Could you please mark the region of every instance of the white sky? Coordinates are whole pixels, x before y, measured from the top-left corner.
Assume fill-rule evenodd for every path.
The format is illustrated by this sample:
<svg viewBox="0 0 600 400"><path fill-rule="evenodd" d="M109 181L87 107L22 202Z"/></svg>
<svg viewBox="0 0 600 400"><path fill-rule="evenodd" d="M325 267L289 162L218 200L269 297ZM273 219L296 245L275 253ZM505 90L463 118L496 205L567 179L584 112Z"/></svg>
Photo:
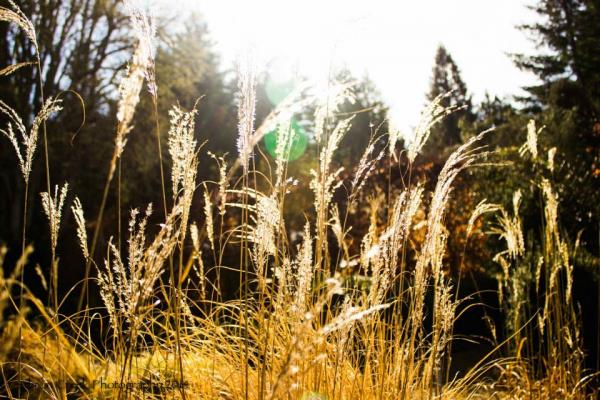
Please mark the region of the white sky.
<svg viewBox="0 0 600 400"><path fill-rule="evenodd" d="M269 62L280 66L279 73L284 76L294 69L311 78L327 77L329 66L346 66L358 76L366 74L374 81L391 110L392 117L405 134L409 135L418 119L429 85L436 47L441 43L448 49L461 70L463 79L476 101L482 99L486 91L493 95L505 96L519 93L521 87L535 82L533 75L519 71L512 63L506 53L533 52L533 46L515 25L534 20L535 15L526 7L532 0L318 0L290 1L286 0L159 0L160 5L182 16L194 9L205 17L213 41L226 66L230 66L243 49L251 45L264 65Z"/></svg>

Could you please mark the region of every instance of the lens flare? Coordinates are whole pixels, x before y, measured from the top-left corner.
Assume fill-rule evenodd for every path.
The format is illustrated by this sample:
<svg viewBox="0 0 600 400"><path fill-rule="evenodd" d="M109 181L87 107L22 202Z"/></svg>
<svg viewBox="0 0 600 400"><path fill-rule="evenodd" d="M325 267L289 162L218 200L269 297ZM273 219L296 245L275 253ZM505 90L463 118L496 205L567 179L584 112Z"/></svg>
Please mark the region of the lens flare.
<svg viewBox="0 0 600 400"><path fill-rule="evenodd" d="M289 124L290 133L291 135L289 149L286 157L287 161L293 161L298 159L305 153L308 143L308 137L304 130L300 125L297 120L292 119ZM265 135L263 141L268 154L275 158L277 157L276 152L278 138L282 130L276 127Z"/></svg>

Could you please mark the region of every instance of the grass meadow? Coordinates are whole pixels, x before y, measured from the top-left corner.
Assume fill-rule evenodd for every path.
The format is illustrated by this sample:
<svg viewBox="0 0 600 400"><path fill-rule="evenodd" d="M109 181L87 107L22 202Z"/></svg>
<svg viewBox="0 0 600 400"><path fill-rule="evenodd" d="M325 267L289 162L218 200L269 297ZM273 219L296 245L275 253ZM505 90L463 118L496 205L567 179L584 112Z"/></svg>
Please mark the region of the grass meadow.
<svg viewBox="0 0 600 400"><path fill-rule="evenodd" d="M337 113L340 105L353 99L352 83L332 81L326 91L306 85L291 93L263 122L255 119L257 73L250 58L241 62L238 71L238 121L237 154L227 156L207 152L194 136L196 110L173 105L169 111L170 123L145 134L156 136L148 157L160 158L160 202L119 209L118 224L105 222L106 200L121 193L122 158L130 137L133 118L141 95L149 95L156 107L159 94L154 74L152 23L144 12L133 8L130 12L136 46L119 86L112 153L102 166L90 166L106 180L95 204L83 204L65 182L56 182L48 169L48 121L63 110L60 93L41 93L43 105L31 121L0 101L2 144L14 150L24 185L23 202L38 202L46 215L52 256L42 265L29 263L35 248L24 227L19 259L10 265L4 262L8 249L0 248L0 391L2 398L69 399L444 399L586 399L594 396L588 385L594 375L584 369L579 324L581 316L572 299L574 249L562 234L557 212L561 206L551 179L541 178L530 183L540 189L540 232L535 255L525 241L520 211L522 193L516 190L509 205L480 200L469 212L465 243L486 222L486 234L497 238L504 248L492 256L503 272L497 276L499 303L507 318L506 335L497 340L490 328L492 350L459 374L452 372L455 320L472 310L458 294L461 280L450 277L446 267L447 241L457 234L447 227L446 218L457 179L468 170L489 167L492 151L483 142L490 131L484 131L456 147L432 182L422 182L412 170L427 145L431 129L455 110L440 106L443 94L425 107L412 140L403 147L394 129L375 129L357 165L342 170L334 160L343 138L353 124L353 117ZM308 178L297 181L288 168L294 137L291 116L306 108L314 112L314 166ZM61 256L58 245L66 234L61 228L67 217L75 224L81 268L86 278L60 296ZM533 119L523 129L528 133L519 157L551 174L554 155L540 152L537 141L543 132ZM35 44L39 34L16 4L0 9L0 20L17 26ZM305 222L301 230L292 232L286 223L291 191L304 191L313 204L293 217ZM44 193L28 192L33 160L45 160ZM400 186L375 184L370 180L383 163L402 177ZM258 144L273 127L278 131L273 158L265 156ZM21 68L43 68L39 56L4 69L1 74L11 74ZM349 215L358 208L364 213L367 230L353 229ZM207 181L197 179L198 169L210 164L218 173ZM35 270L36 284L44 287L44 296L31 290L25 271ZM233 298L223 295L222 289L232 278L236 286ZM526 306L532 293L541 300L536 310ZM101 307L90 301L91 292L100 294ZM78 306L74 312L65 312L66 301ZM161 140L160 130L168 130L168 141ZM203 208L191 207L198 198ZM23 226L29 217L24 206Z"/></svg>

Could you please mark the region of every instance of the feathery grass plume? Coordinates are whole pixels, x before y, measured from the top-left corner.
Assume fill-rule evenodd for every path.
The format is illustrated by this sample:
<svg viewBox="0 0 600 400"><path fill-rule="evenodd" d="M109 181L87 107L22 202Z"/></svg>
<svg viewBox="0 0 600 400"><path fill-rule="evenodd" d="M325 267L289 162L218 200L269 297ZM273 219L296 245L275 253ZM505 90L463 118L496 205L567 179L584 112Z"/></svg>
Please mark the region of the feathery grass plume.
<svg viewBox="0 0 600 400"><path fill-rule="evenodd" d="M28 135L25 127L21 119L13 109L0 100L0 111L9 118L12 122L8 122L6 129L0 130L10 141L15 151L18 158L20 169L25 181L27 182L31 171L32 159L36 148L37 140L37 130L34 135ZM22 155L18 140L13 129L13 123L20 134L25 148L25 156Z"/></svg>
<svg viewBox="0 0 600 400"><path fill-rule="evenodd" d="M41 193L42 203L44 211L50 223L51 245L53 255L56 249L58 238L58 234L61 221L62 211L68 190L68 183L65 183L60 189L60 194L59 191L59 186L56 184L54 194L52 197L48 192Z"/></svg>
<svg viewBox="0 0 600 400"><path fill-rule="evenodd" d="M280 123L277 129L277 133L275 153L276 164L275 181L275 187L278 188L282 185L284 177L285 169L293 141L293 132L290 121Z"/></svg>
<svg viewBox="0 0 600 400"><path fill-rule="evenodd" d="M111 327L113 331L113 337L116 337L120 331L120 326L119 322L120 318L120 314L118 310L126 308L125 307L122 301L115 302L115 297L119 300L121 300L118 290L120 289L114 279L114 275L126 270L121 261L120 260L120 256L115 258L114 265L109 258L113 251L112 238L109 241L109 254L105 262L106 273L98 269L98 279L99 293L108 314Z"/></svg>
<svg viewBox="0 0 600 400"><path fill-rule="evenodd" d="M392 263L396 265L396 257L402 241L407 238L413 221L418 211L421 204L424 190L423 186L419 184L409 190L406 202L397 201L393 210L392 219L392 229L389 233L392 240L392 246L391 248L394 252L391 257Z"/></svg>
<svg viewBox="0 0 600 400"><path fill-rule="evenodd" d="M370 139L368 144L362 156L354 173L354 177L352 181L352 191L351 198L357 195L360 191L371 174L374 170L377 163L384 155L385 149L382 149L376 153L378 143L384 136L378 136Z"/></svg>
<svg viewBox="0 0 600 400"><path fill-rule="evenodd" d="M140 94L145 78L149 78L149 89L153 94L156 93L156 86L154 74L154 40L155 30L153 22L147 15L136 1L128 0L125 3L137 42L131 62L127 69L126 76L122 79L118 89L120 96L118 103L117 114L118 126L115 140L116 150L114 162L120 157L125 146L127 136L132 127L130 126L136 108L140 98ZM111 168L111 177L116 166L113 162Z"/></svg>
<svg viewBox="0 0 600 400"><path fill-rule="evenodd" d="M327 173L329 171L329 167L332 161L334 152L338 148L341 141L344 136L349 130L351 126L351 123L354 117L352 117L339 121L329 136L328 141L321 152L319 160L320 168L323 173Z"/></svg>
<svg viewBox="0 0 600 400"><path fill-rule="evenodd" d="M114 173L117 159L121 156L127 141L127 136L132 128L131 123L138 103L140 99L140 94L146 73L148 60L142 45L138 43L131 62L127 68L126 76L121 81L118 90L120 97L118 103L117 115L118 125L115 140L115 154L114 161L111 165L110 176Z"/></svg>
<svg viewBox="0 0 600 400"><path fill-rule="evenodd" d="M493 261L499 264L503 272L502 277L498 277L498 291L499 301L501 305L506 304L507 317L507 323L511 332L515 332L515 336L513 342L518 344L521 335L517 332L520 327L520 316L521 312L524 289L522 282L525 282L526 274L526 270L523 263L517 263L513 273L511 275L511 261L515 262L525 253L525 245L523 236L519 211L522 196L519 189L513 194L513 216L509 215L503 207L499 208L500 214L496 220L497 225L491 228L490 232L497 235L506 241L506 250L500 252L494 256ZM505 293L505 288L508 292L508 301L504 303Z"/></svg>
<svg viewBox="0 0 600 400"><path fill-rule="evenodd" d="M503 290L510 278L510 268L511 264L510 263L505 256L505 251L497 254L493 257L493 261L500 265L503 273L501 278L498 275L499 283L499 302L502 303L504 294Z"/></svg>
<svg viewBox="0 0 600 400"><path fill-rule="evenodd" d="M129 16L131 25L133 32L137 39L140 52L140 60L144 60L145 67L144 72L150 94L153 96L157 95L157 89L155 74L155 66L154 61L155 57L156 35L156 25L154 19L148 14L139 0L125 0L125 13Z"/></svg>
<svg viewBox="0 0 600 400"><path fill-rule="evenodd" d="M349 247L347 242L345 238L349 231L343 229L341 220L340 216L340 212L336 203L331 208L330 212L331 218L329 224L334 235L338 243L339 248L343 251L343 256L339 264L342 269L347 267L350 262L350 256Z"/></svg>
<svg viewBox="0 0 600 400"><path fill-rule="evenodd" d="M196 322L195 317L192 312L190 305L190 301L187 295L183 295L179 296L179 307L181 310L185 320L189 326L183 326L183 330L196 328Z"/></svg>
<svg viewBox="0 0 600 400"><path fill-rule="evenodd" d="M319 159L319 171L311 170L311 174L313 178L309 184L315 195L315 206L316 210L328 210L334 191L340 186L342 182L336 182L337 177L344 168L340 168L334 172L330 172L330 165L335 151L338 147L341 140L350 128L353 117L350 117L339 122L331 134L327 143L321 151Z"/></svg>
<svg viewBox="0 0 600 400"><path fill-rule="evenodd" d="M42 270L40 265L38 264L37 263L34 269L40 280L42 287L44 290L48 290L48 284Z"/></svg>
<svg viewBox="0 0 600 400"><path fill-rule="evenodd" d="M54 304L54 313L56 314L58 310L58 261L56 257L56 248L58 241L58 236L61 222L62 212L68 189L68 183L65 183L60 189L60 194L58 185L55 186L54 196L52 196L47 192L41 193L42 206L49 222L51 242L51 267L50 280L52 285L52 289Z"/></svg>
<svg viewBox="0 0 600 400"><path fill-rule="evenodd" d="M457 109L457 107L451 107L445 108L439 103L446 97L450 95L450 93L440 94L429 103L422 112L418 124L408 148L408 160L412 163L421 151L429 137L432 129L434 125L447 115Z"/></svg>
<svg viewBox="0 0 600 400"><path fill-rule="evenodd" d="M317 246L315 251L316 255L316 263L322 272L326 271L326 265L321 265L323 261L328 262L327 257L322 256L327 254L327 237L326 233L329 208L335 190L342 184L342 180L337 179L343 168L340 168L333 172L330 171L330 166L335 150L337 149L342 138L349 130L353 116L352 117L339 121L329 136L327 142L321 151L319 159L319 167L317 170L311 169L312 178L309 185L315 195L314 204L316 212L316 234Z"/></svg>
<svg viewBox="0 0 600 400"><path fill-rule="evenodd" d="M179 203L181 208L181 218L179 221L179 230L181 235L180 244L183 248L183 243L185 240L187 232L187 225L190 219L190 212L192 208L192 203L196 189L196 176L198 172L198 158L194 155L188 165L183 183L183 192L179 199Z"/></svg>
<svg viewBox="0 0 600 400"><path fill-rule="evenodd" d="M15 24L24 32L29 39L33 43L36 50L36 56L39 57L38 46L35 29L33 24L21 10L13 0L8 0L9 3L12 9L5 7L0 7L0 21L2 21Z"/></svg>
<svg viewBox="0 0 600 400"><path fill-rule="evenodd" d="M200 254L201 250L199 237L199 231L196 223L195 222L190 225L190 235L194 249L197 254Z"/></svg>
<svg viewBox="0 0 600 400"><path fill-rule="evenodd" d="M0 100L0 112L8 117L9 121L6 129L0 129L0 132L6 136L10 141L16 153L24 180L28 182L32 167L35 152L39 135L39 129L42 123L51 117L51 115L62 110L61 101L49 97L45 102L33 121L31 129L28 132L22 120L13 109ZM15 128L19 135L19 139L15 132Z"/></svg>
<svg viewBox="0 0 600 400"><path fill-rule="evenodd" d="M226 195L228 188L227 163L224 156L217 156L210 151L206 153L217 163L219 170L219 183L218 181L219 189L219 193L218 191L219 199L218 208L220 216L223 217L225 214L226 210L225 206L227 198Z"/></svg>
<svg viewBox="0 0 600 400"><path fill-rule="evenodd" d="M541 275L542 269L544 265L544 257L540 256L537 263L536 264L535 279L535 283L536 293L540 294L539 293L539 288L541 277Z"/></svg>
<svg viewBox="0 0 600 400"><path fill-rule="evenodd" d="M380 248L377 242L378 240L378 234L377 236L378 229L377 225L378 221L378 213L385 200L385 194L377 190L376 194L367 196L367 202L370 215L369 216L370 224L366 234L361 241L360 256L360 263L363 268L368 271L370 267L369 266L370 260L379 254Z"/></svg>
<svg viewBox="0 0 600 400"><path fill-rule="evenodd" d="M196 151L196 140L194 139L195 119L197 111L195 109L189 112L185 112L179 106L174 106L169 112L171 126L168 135L168 144L169 152L173 161L172 172L172 181L173 199L179 195L179 191L183 186L186 176L186 172L189 168Z"/></svg>
<svg viewBox="0 0 600 400"><path fill-rule="evenodd" d="M319 330L320 334L327 335L331 333L344 328L360 320L369 315L388 308L391 304L378 304L365 309L350 306L344 309L344 313L338 315L330 322Z"/></svg>
<svg viewBox="0 0 600 400"><path fill-rule="evenodd" d="M178 106L174 106L169 113L171 120L171 124L168 135L168 144L169 152L173 161L172 170L171 174L172 178L173 202L179 204L181 208L181 215L179 228L181 236L179 246L183 247L187 231L187 224L189 220L189 215L194 194L196 187L196 179L198 162L196 145L198 145L194 137L196 108L189 112L182 111Z"/></svg>
<svg viewBox="0 0 600 400"><path fill-rule="evenodd" d="M214 225L213 218L212 205L210 195L208 189L205 184L204 193L204 212L206 220L205 224L207 232L207 236L212 250L215 250L214 237Z"/></svg>
<svg viewBox="0 0 600 400"><path fill-rule="evenodd" d="M371 243L363 243L363 253L360 258L366 263L362 266L371 271L371 288L368 299L370 305L378 304L382 302L394 278L395 270L398 264L398 254L402 249L403 244L409 233L410 227L421 203L423 191L423 187L419 185L411 189L403 191L394 203L389 224L385 229L376 243L370 237Z"/></svg>
<svg viewBox="0 0 600 400"><path fill-rule="evenodd" d="M192 241L194 252L193 256L197 263L197 268L195 268L200 284L200 291L201 299L206 299L206 287L204 273L204 264L202 258L202 254L199 237L199 231L195 222L190 225L190 236Z"/></svg>
<svg viewBox="0 0 600 400"><path fill-rule="evenodd" d="M565 298L567 302L571 302L572 298L573 278L573 264L569 260L569 256L568 245L564 241L560 243L559 252L560 257L563 265L566 271L567 286L566 287Z"/></svg>
<svg viewBox="0 0 600 400"><path fill-rule="evenodd" d="M87 239L87 234L83 209L80 199L77 197L75 197L71 209L73 213L76 222L77 228L77 235L81 249L85 259L88 260L89 254Z"/></svg>
<svg viewBox="0 0 600 400"><path fill-rule="evenodd" d="M520 331L521 327L525 325L527 321L526 314L526 305L528 301L528 291L529 285L533 278L528 263L521 262L516 264L512 275L507 283L509 292L508 301L508 316L506 324L509 332L514 332L514 338L512 338L515 348L520 344L522 334Z"/></svg>
<svg viewBox="0 0 600 400"><path fill-rule="evenodd" d="M424 189L420 184L403 193L407 193L406 200L399 198L396 202L393 209L391 219L392 223L390 229L386 234L393 238L392 242L393 244L392 249L399 249L400 243L408 236L411 224L420 206L422 200Z"/></svg>
<svg viewBox="0 0 600 400"><path fill-rule="evenodd" d="M519 189L513 194L513 216L509 215L504 208L500 207L500 214L497 218L497 226L492 227L490 231L506 241L507 247L506 251L499 253L500 255L507 254L513 261L524 254L525 246L519 213L519 209L522 195Z"/></svg>
<svg viewBox="0 0 600 400"><path fill-rule="evenodd" d="M248 172L249 161L253 150L252 139L254 127L256 100L256 71L253 58L248 54L243 61L238 64L238 133L237 146L240 159L243 167L244 173Z"/></svg>
<svg viewBox="0 0 600 400"><path fill-rule="evenodd" d="M432 198L427 223L427 231L424 242L417 258L414 275L414 283L411 289L411 310L410 314L411 324L411 342L418 340L422 331L422 325L424 306L424 299L428 278L428 267L430 267L432 276L434 280L434 289L443 284L442 258L445 252L445 245L448 234L443 223L447 205L452 189L452 184L460 172L474 164L478 157L482 156L481 147L472 148L475 143L479 142L486 132L482 132L462 145L450 155L440 173ZM434 317L440 317L441 299L437 295L434 304ZM440 322L435 318L434 325Z"/></svg>
<svg viewBox="0 0 600 400"><path fill-rule="evenodd" d="M249 187L245 187L240 190L228 190L229 194L242 195L254 200L254 204L237 202L233 203L227 203L228 206L237 207L249 211L250 222L240 230L241 239L252 243L251 256L253 262L254 262L260 284L263 285L265 282L261 275L264 274L267 260L270 255L275 255L277 251L276 240L276 235L280 230L280 224L284 227L284 223L275 194L268 196Z"/></svg>
<svg viewBox="0 0 600 400"><path fill-rule="evenodd" d="M387 247L384 246L390 242L385 240L384 240L382 244L372 244L365 241L364 246L368 246L368 250L363 254L363 265L370 274L370 289L367 298L367 303L371 305L381 303L384 298L387 291L392 280L390 274L391 265L389 262Z"/></svg>
<svg viewBox="0 0 600 400"><path fill-rule="evenodd" d="M362 267L367 271L371 271L371 262L374 258L379 256L380 252L379 244L376 243L376 226L372 222L367 233L367 234L363 236L361 243L360 252L360 258L359 262Z"/></svg>
<svg viewBox="0 0 600 400"><path fill-rule="evenodd" d="M294 307L293 302L291 299L291 295L294 290L294 277L293 264L288 256L283 256L280 261L273 266L273 276L277 284L276 291L273 302L274 302L274 307L278 310L273 313L276 314L290 309L290 305Z"/></svg>
<svg viewBox="0 0 600 400"><path fill-rule="evenodd" d="M547 227L546 232L546 239L547 243L551 243L554 238L558 244L559 240L558 223L558 201L550 183L547 179L544 178L541 183L542 190L544 195L545 203L545 208L544 210Z"/></svg>
<svg viewBox="0 0 600 400"><path fill-rule="evenodd" d="M433 334L431 340L430 354L425 366L425 373L426 381L435 377L441 377L442 360L451 339L452 330L454 323L457 304L454 300L454 296L452 292L452 286L448 283L434 284L434 317ZM434 382L428 384L439 384Z"/></svg>
<svg viewBox="0 0 600 400"><path fill-rule="evenodd" d="M320 97L318 105L315 112L315 132L314 137L317 143L320 143L324 135L327 128L326 124L329 117L337 112L342 104L347 101L351 104L354 104L356 100L352 88L355 83L353 82L336 82L330 86L329 84L324 93L318 93L317 96Z"/></svg>
<svg viewBox="0 0 600 400"><path fill-rule="evenodd" d="M538 139L539 133L545 128L543 127L536 129L536 125L535 120L531 119L528 123L527 128L527 134L526 141L523 145L519 150L520 155L524 156L526 152L529 152L534 160L537 160L538 156Z"/></svg>
<svg viewBox="0 0 600 400"><path fill-rule="evenodd" d="M548 150L548 163L547 161L548 169L551 171L549 172L554 172L555 164L555 157L557 150L557 148L556 147L552 147L552 148Z"/></svg>
<svg viewBox="0 0 600 400"><path fill-rule="evenodd" d="M470 237L476 222L480 217L484 215L489 213L493 213L501 210L501 206L497 204L491 203L487 203L487 199L484 199L478 203L476 207L472 213L467 225L467 231L466 238Z"/></svg>
<svg viewBox="0 0 600 400"><path fill-rule="evenodd" d="M139 327L145 314L143 313L154 293L154 287L164 269L164 264L176 245L179 229L175 227L175 220L180 217L182 209L181 204L176 204L168 218L150 244L146 245L146 233L147 221L152 212L152 205L148 206L144 216L139 220L137 216L140 212L136 209L132 210L129 225L128 252L127 264L125 264L117 247L110 240L109 245L109 255L105 260L105 270L98 269L98 278L100 289L100 293L111 320L115 335L121 332L120 325L121 317L125 318L135 332Z"/></svg>
<svg viewBox="0 0 600 400"><path fill-rule="evenodd" d="M198 167L198 162L197 155L195 154L191 156L191 158L185 172L184 179L182 183L182 193L178 200L178 203L181 209L181 214L179 230L180 230L180 246L183 246L187 232L187 226L189 219L193 198L196 187L196 179Z"/></svg>
<svg viewBox="0 0 600 400"><path fill-rule="evenodd" d="M279 123L276 144L275 153L275 157L277 161L283 161L287 160L291 146L292 142L292 131L290 121L287 121L280 124Z"/></svg>
<svg viewBox="0 0 600 400"><path fill-rule="evenodd" d="M255 225L249 227L249 241L253 244L251 254L256 270L259 285L262 291L266 288L265 276L266 268L268 264L268 256L276 254L277 250L276 241L276 235L279 231L279 225L282 221L280 211L275 196L266 196L259 193L256 202L256 211L255 216L250 216Z"/></svg>
<svg viewBox="0 0 600 400"><path fill-rule="evenodd" d="M555 253L549 258L550 274L547 291L552 293L559 285L559 271L563 268L565 269L567 282L565 301L570 302L572 286L572 268L569 261L568 248L567 244L563 242L560 236L558 228L558 201L556 196L549 181L544 178L541 183L541 186L545 202L544 213L546 225L545 234L545 243ZM545 321L548 317L550 299L551 295L547 294L544 310L543 318Z"/></svg>
<svg viewBox="0 0 600 400"><path fill-rule="evenodd" d="M171 119L171 126L169 129L169 153L173 161L173 165L171 169L171 178L173 190L173 203L179 202L182 208L181 214L182 214L180 230L181 236L181 245L183 245L187 231L187 223L189 219L189 214L196 185L196 178L198 162L196 144L194 137L195 119L197 111L196 108L189 112L185 112L175 105L169 112Z"/></svg>
<svg viewBox="0 0 600 400"><path fill-rule="evenodd" d="M312 240L310 232L310 224L307 222L304 227L303 240L299 248L295 263L295 274L297 282L295 290L294 311L299 315L303 315L307 310L309 297L312 284L314 271L313 264Z"/></svg>
<svg viewBox="0 0 600 400"><path fill-rule="evenodd" d="M460 147L450 155L440 173L438 179L431 202L427 226L428 228L425 241L419 257L423 258L422 262L426 261L431 257L438 254L439 250L444 250L435 247L435 242L434 238L440 236L444 233L443 220L445 214L447 202L452 191L452 184L460 172L473 165L478 158L485 154L481 152L482 147L472 148L472 146L480 140L487 131L472 138Z"/></svg>
<svg viewBox="0 0 600 400"><path fill-rule="evenodd" d="M336 364L341 365L347 353L347 345L352 339L355 330L353 324L347 324L346 326L341 328L334 332L334 336L331 340L335 347L335 353L337 353L335 360ZM339 315L348 315L352 306L352 300L351 296L346 296L340 309Z"/></svg>

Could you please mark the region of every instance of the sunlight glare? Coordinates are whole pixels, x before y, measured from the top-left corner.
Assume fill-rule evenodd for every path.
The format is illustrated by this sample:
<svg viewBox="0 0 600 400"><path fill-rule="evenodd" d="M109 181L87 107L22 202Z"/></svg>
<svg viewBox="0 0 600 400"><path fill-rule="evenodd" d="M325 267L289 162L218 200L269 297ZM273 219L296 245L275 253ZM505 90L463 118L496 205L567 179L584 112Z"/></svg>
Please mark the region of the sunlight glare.
<svg viewBox="0 0 600 400"><path fill-rule="evenodd" d="M216 1L198 0L185 0L185 9L199 12L205 17L217 50L225 65L233 65L240 53L251 49L255 52L259 70L268 71L269 78L281 82L300 77L306 78L325 89L331 71L345 66L357 79L368 75L381 93L381 98L390 108L389 116L394 119L403 136L410 138L426 100L436 48L442 43L452 54L475 101L481 100L486 92L501 96L511 93L519 93L521 87L531 83L531 76L515 67L507 54L531 51L531 44L515 26L531 20L523 1L514 2L496 2L489 0L466 0L459 2L446 2L439 0L424 0L419 2L338 0L293 2L270 0L245 1L223 0ZM482 14L487 18L472 18Z"/></svg>

